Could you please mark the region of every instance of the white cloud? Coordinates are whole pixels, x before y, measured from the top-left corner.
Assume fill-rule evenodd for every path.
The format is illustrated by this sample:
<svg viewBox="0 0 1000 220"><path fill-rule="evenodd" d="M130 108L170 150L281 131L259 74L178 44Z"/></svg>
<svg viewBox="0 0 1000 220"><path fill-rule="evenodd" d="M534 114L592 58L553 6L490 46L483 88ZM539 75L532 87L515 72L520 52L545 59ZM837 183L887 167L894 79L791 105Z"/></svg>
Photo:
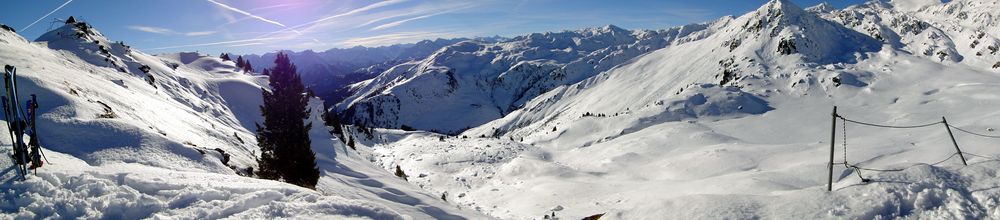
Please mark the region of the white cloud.
<svg viewBox="0 0 1000 220"><path fill-rule="evenodd" d="M265 43L259 42L252 42L250 43L246 43L238 44L228 45L228 47L236 47L249 46L258 45L262 45Z"/></svg>
<svg viewBox="0 0 1000 220"><path fill-rule="evenodd" d="M198 31L196 32L188 32L183 34L186 36L202 36L211 35L216 33L218 32L212 31Z"/></svg>
<svg viewBox="0 0 1000 220"><path fill-rule="evenodd" d="M376 9L400 3L408 1L406 0L387 0L381 2L375 3L343 13L325 17L320 19L315 20L281 30L273 32L260 36L261 37L271 36L275 34L284 32L289 31L295 31L296 28L306 27L305 30L309 30L328 24L330 20L343 17L350 16Z"/></svg>
<svg viewBox="0 0 1000 220"><path fill-rule="evenodd" d="M128 30L129 29L150 33L161 34L167 35L165 34L171 34L175 33L175 32L169 29L165 28L146 26L139 26L133 25L135 26L127 26Z"/></svg>
<svg viewBox="0 0 1000 220"><path fill-rule="evenodd" d="M261 21L279 26L297 34L302 36L302 33L296 30L292 29L288 29L287 26L279 22L268 19L239 9L219 2L214 0L207 0L207 1L216 5L222 8L250 17ZM319 39L312 38L313 41L319 42ZM232 21L229 23L234 23L237 21Z"/></svg>
<svg viewBox="0 0 1000 220"><path fill-rule="evenodd" d="M166 28L157 27L149 26L131 25L126 28L130 29L150 33L165 35L173 35L196 36L201 36L212 35L218 32L212 31L205 31L183 32L179 32Z"/></svg>
<svg viewBox="0 0 1000 220"><path fill-rule="evenodd" d="M465 32L453 32L444 31L440 32L401 32L389 34L366 37L352 38L339 42L340 45L349 47L356 46L380 46L404 43L410 43L428 39L443 38L454 38L469 34Z"/></svg>
<svg viewBox="0 0 1000 220"><path fill-rule="evenodd" d="M451 12L451 10L450 10L448 11L447 11L424 15L410 18L392 22L380 25L370 29L372 31L395 27L404 23L416 20L423 19L443 14Z"/></svg>
<svg viewBox="0 0 1000 220"><path fill-rule="evenodd" d="M169 46L153 48L147 50L154 50L173 49L177 48L196 47L206 46L221 45L237 45L251 43L267 41L277 39L275 38L262 38L258 39L238 40L217 42L203 43L195 44L181 45Z"/></svg>

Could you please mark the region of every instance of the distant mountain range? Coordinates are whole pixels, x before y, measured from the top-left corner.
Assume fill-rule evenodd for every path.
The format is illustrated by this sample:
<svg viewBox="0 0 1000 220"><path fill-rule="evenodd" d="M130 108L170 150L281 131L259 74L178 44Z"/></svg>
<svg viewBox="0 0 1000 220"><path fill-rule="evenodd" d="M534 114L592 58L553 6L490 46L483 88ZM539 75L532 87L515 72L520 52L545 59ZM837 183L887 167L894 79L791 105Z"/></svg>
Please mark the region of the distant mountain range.
<svg viewBox="0 0 1000 220"><path fill-rule="evenodd" d="M338 96L335 109L348 121L377 127L396 128L405 127L449 133L456 133L502 117L525 106L532 99L551 90L583 81L613 69L628 68L643 60L637 58L654 54L671 54L654 61L662 68L629 74L652 74L647 71L668 72L663 76L680 80L656 88L674 94L690 84L707 83L758 90L777 90L760 86L774 83L770 72L781 66L853 62L866 52L878 51L883 45L943 62L953 62L995 70L998 63L995 19L988 12L971 5L997 7L986 2L971 1L932 8L921 8L921 12L937 15L941 20L929 20L910 15L904 8L919 8L919 4L906 2L897 5L876 1L837 11L827 3L804 9L784 1L772 1L759 9L739 17L724 17L714 21L659 30L627 30L612 26L558 32L538 33L492 41L462 39L427 41L408 46L396 46L377 49L354 48L334 50L326 53L342 56L349 51L384 51L375 56L356 56L352 69L381 60L380 67L359 71L364 76L342 82L351 83L370 77L375 78L344 88L345 84L325 83L341 89L340 96L351 95L342 101ZM301 65L309 66L321 59L302 58ZM652 95L619 100L650 101ZM810 79L802 75L791 76L808 84ZM317 53L303 52L307 56Z"/></svg>
<svg viewBox="0 0 1000 220"><path fill-rule="evenodd" d="M331 104L339 102L348 95L347 86L371 78L380 72L371 72L381 66L389 66L408 61L426 57L442 47L470 39L466 38L449 39L425 40L415 43L376 47L370 47L358 46L350 48L336 48L320 52L309 50L295 52L286 50L281 52L288 54L290 58L296 65L305 84L314 90L318 95ZM273 67L276 52L271 53L242 55L244 59L250 62L254 69L260 70ZM477 40L491 42L503 40L500 36L489 38L474 38Z"/></svg>

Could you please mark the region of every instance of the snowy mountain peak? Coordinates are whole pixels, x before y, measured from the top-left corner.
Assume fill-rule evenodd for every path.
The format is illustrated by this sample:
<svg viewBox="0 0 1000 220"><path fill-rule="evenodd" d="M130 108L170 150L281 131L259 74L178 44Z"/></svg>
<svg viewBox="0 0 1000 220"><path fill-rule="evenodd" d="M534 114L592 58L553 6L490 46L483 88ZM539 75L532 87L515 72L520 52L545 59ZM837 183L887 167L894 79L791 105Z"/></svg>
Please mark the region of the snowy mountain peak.
<svg viewBox="0 0 1000 220"><path fill-rule="evenodd" d="M834 23L819 17L816 13L808 13L793 3L782 0L773 0L756 10L738 18L735 24L725 28L727 32L736 33L731 35L722 35L728 38L722 45L731 52L744 54L750 57L764 55L760 58L768 59L777 58L781 56L798 54L807 62L823 63L845 61L853 58L849 55L857 51L872 51L878 49L879 43L870 37L862 35L839 24ZM760 49L769 50L765 53L758 53Z"/></svg>
<svg viewBox="0 0 1000 220"><path fill-rule="evenodd" d="M36 41L43 41L47 42L67 40L74 40L81 39L93 41L107 41L106 37L86 22L66 22L64 25L49 31L39 37Z"/></svg>
<svg viewBox="0 0 1000 220"><path fill-rule="evenodd" d="M761 32L766 30L770 30L771 36L775 36L777 31L781 31L784 27L798 25L807 19L811 19L807 13L801 8L793 3L788 2L784 0L773 0L752 12L740 17L740 19L745 20L744 25L739 28L752 32Z"/></svg>
<svg viewBox="0 0 1000 220"><path fill-rule="evenodd" d="M629 34L632 32L630 31L617 26L610 24L600 28L600 30L606 33L619 34L626 33L624 34Z"/></svg>
<svg viewBox="0 0 1000 220"><path fill-rule="evenodd" d="M823 2L819 4L805 9L807 11L815 13L827 13L837 9L834 6L829 3L824 1L825 2Z"/></svg>
<svg viewBox="0 0 1000 220"><path fill-rule="evenodd" d="M6 40L15 40L21 42L25 42L28 41L21 36L16 33L14 29L1 23L0 24L0 38L2 38Z"/></svg>
<svg viewBox="0 0 1000 220"><path fill-rule="evenodd" d="M889 3L895 8L906 11L914 11L931 6L935 5L939 5L943 3L941 0L891 0Z"/></svg>
<svg viewBox="0 0 1000 220"><path fill-rule="evenodd" d="M71 21L58 28L52 30L42 35L35 42L44 42L49 48L57 50L67 51L76 55L80 58L96 66L106 67L111 68L124 73L132 73L145 72L140 70L143 65L131 57L132 49L122 41L113 42L108 39L99 31L86 22Z"/></svg>
<svg viewBox="0 0 1000 220"><path fill-rule="evenodd" d="M772 0L767 3L761 7L755 10L758 14L765 14L774 15L779 17L782 15L793 16L797 16L805 13L804 9L797 5L787 0Z"/></svg>

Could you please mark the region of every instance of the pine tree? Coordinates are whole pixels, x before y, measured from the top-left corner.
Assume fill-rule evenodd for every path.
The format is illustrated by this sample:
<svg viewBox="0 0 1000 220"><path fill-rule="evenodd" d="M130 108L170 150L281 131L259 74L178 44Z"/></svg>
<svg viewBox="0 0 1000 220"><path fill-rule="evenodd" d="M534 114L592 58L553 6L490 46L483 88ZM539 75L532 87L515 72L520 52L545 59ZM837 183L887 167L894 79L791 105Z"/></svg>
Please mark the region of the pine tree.
<svg viewBox="0 0 1000 220"><path fill-rule="evenodd" d="M236 61L236 65L237 69L243 69L245 64L244 62L245 62L242 56L238 56L237 60ZM277 62L277 58L276 61L274 62Z"/></svg>
<svg viewBox="0 0 1000 220"><path fill-rule="evenodd" d="M408 181L408 178L409 176L405 174L405 173L398 164L396 167L395 173L394 173L396 176L401 178L405 180L406 181Z"/></svg>
<svg viewBox="0 0 1000 220"><path fill-rule="evenodd" d="M243 70L248 73L251 72L255 71L254 70L252 66L249 61L250 60L244 60Z"/></svg>
<svg viewBox="0 0 1000 220"><path fill-rule="evenodd" d="M316 166L315 157L308 134L311 124L306 125L303 121L307 116L307 109L308 97L303 96L304 87L294 65L289 60L286 54L279 53L275 61L275 67L270 70L269 84L273 90L263 92L264 105L260 107L265 120L263 125L258 124L258 142L261 149L261 157L258 161L259 165L258 177L269 179L280 179L286 182L313 189L319 178L319 172Z"/></svg>
<svg viewBox="0 0 1000 220"><path fill-rule="evenodd" d="M326 125L332 127L331 134L335 135L341 139L342 140L346 139L345 138L344 132L343 130L343 126L339 119L339 118L335 113L331 113L328 108L325 112L324 117L324 121Z"/></svg>
<svg viewBox="0 0 1000 220"><path fill-rule="evenodd" d="M220 59L221 59L225 61L231 61L231 59L228 53L223 53L220 55Z"/></svg>

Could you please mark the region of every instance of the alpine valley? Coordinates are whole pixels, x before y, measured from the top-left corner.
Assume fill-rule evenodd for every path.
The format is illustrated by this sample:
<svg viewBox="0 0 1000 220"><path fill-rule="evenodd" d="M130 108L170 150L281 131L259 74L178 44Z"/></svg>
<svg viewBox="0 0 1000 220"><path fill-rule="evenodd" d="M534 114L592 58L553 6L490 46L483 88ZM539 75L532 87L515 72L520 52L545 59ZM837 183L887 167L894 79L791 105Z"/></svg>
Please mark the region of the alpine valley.
<svg viewBox="0 0 1000 220"><path fill-rule="evenodd" d="M234 61L196 53L148 54L107 37L86 22L68 22L31 42L11 30L0 30L0 64L17 66L20 93L38 95L38 131L49 162L21 182L12 168L0 172L0 218L212 219L217 218L506 219L801 219L1000 219L1000 138L1000 13L1000 0L875 0L838 9L826 3L805 8L787 0L772 0L745 14L658 30L627 30L614 25L507 37L437 39L389 46L341 48L324 51L285 51L310 91L305 121L320 177L314 189L252 177L262 154L257 139L264 94L272 91L268 74L242 71ZM276 53L240 55L257 71L274 67ZM0 167L14 166L5 158Z"/></svg>

